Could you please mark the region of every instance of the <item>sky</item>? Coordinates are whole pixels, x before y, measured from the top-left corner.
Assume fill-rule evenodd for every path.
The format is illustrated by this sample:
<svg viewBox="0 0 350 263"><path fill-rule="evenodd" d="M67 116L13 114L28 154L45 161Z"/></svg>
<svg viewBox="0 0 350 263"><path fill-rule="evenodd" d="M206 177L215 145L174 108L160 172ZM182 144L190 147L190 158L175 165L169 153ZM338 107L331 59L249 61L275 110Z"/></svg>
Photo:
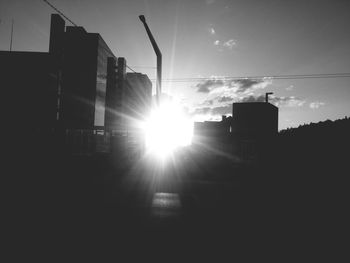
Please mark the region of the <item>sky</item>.
<svg viewBox="0 0 350 263"><path fill-rule="evenodd" d="M288 1L268 0L150 0L49 0L54 5L79 26L83 26L88 32L99 33L117 57L125 57L129 66L136 71L146 74L153 80L156 76L156 58L144 28L137 16L144 14L163 56L163 91L180 101L196 121L220 120L222 115L232 115L232 102L263 101L265 92L273 92L270 101L279 107L279 130L313 122L338 119L350 115L350 78L273 79L268 76L334 73L350 73L350 15L350 0L293 0ZM0 0L0 50L9 50L12 18L14 23L12 51L48 51L49 39L50 15L54 10L41 0ZM261 78L244 78L252 76L261 76ZM195 81L188 78L200 78Z"/></svg>

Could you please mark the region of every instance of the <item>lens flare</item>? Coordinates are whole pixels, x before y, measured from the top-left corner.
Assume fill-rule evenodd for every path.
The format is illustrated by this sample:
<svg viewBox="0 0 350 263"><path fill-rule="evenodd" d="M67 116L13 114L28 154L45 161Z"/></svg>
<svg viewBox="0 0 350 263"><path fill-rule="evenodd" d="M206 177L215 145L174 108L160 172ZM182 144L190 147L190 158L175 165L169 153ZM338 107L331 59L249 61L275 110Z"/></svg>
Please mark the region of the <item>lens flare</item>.
<svg viewBox="0 0 350 263"><path fill-rule="evenodd" d="M184 114L180 106L173 102L168 102L170 103L162 104L153 110L149 118L145 123L144 127L146 143L146 148L148 152L156 155L157 157L164 158L170 155L176 148L190 145L191 143L193 131L193 121Z"/></svg>

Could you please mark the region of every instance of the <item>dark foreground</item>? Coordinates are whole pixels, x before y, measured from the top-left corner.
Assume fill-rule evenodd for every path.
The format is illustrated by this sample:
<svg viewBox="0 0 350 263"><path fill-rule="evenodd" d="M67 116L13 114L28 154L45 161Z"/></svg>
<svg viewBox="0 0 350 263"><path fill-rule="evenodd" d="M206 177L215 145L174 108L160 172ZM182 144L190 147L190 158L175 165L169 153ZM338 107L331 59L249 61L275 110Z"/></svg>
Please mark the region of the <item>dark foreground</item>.
<svg viewBox="0 0 350 263"><path fill-rule="evenodd" d="M207 164L186 158L179 162L156 168L150 164L150 160L143 160L131 166L124 166L104 156L59 158L45 154L22 157L20 165L12 166L15 186L7 196L11 208L6 212L9 221L6 225L6 243L10 245L13 261L34 259L38 261L89 261L103 262L109 259L122 262L147 260L176 261L198 261L205 260L219 262L230 259L248 261L254 260L303 261L325 260L332 261L344 257L348 206L346 176L344 160L309 159L303 163L302 158L294 165L278 156L274 165L242 165L216 159L217 164Z"/></svg>

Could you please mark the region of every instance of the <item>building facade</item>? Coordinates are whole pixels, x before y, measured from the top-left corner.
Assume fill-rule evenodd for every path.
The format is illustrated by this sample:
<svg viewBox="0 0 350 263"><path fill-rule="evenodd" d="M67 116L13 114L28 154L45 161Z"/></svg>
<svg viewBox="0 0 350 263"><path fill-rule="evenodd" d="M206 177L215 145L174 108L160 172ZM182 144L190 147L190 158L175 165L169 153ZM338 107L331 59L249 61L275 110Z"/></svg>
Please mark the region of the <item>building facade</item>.
<svg viewBox="0 0 350 263"><path fill-rule="evenodd" d="M57 76L54 71L53 57L49 53L37 52L0 51L0 81L3 94L3 103L6 105L8 122L6 122L6 125L14 126L23 130L50 128L55 127L57 119L57 114L58 108L57 104L58 94Z"/></svg>
<svg viewBox="0 0 350 263"><path fill-rule="evenodd" d="M97 126L104 126L104 109L107 81L107 62L108 58L116 58L103 40L99 34L92 33L88 33L81 27L67 27L64 34L62 68L62 88L59 119L62 126L68 128L91 129Z"/></svg>
<svg viewBox="0 0 350 263"><path fill-rule="evenodd" d="M267 102L255 102L251 103L233 103L233 109L231 130L233 154L240 157L242 160L253 161L262 161L270 156L273 151L274 141L278 133L278 107L275 106Z"/></svg>
<svg viewBox="0 0 350 263"><path fill-rule="evenodd" d="M26 127L60 127L66 129L92 129L96 126L104 126L105 104L107 81L115 72L107 70L108 58L117 59L99 34L86 32L83 27L65 27L65 21L57 14L52 14L51 19L49 52L36 52L0 51L0 79L4 88L8 91L15 93L11 97L15 98L16 104L12 119L19 118L17 122L26 122Z"/></svg>
<svg viewBox="0 0 350 263"><path fill-rule="evenodd" d="M219 155L238 161L258 162L267 160L273 153L275 140L278 133L278 108L272 104L265 102L253 102L251 103L233 103L233 112L232 117L227 117L223 116L222 121L218 122L213 121L209 122L199 122L194 124L193 147L197 148L197 152L205 152L210 156Z"/></svg>
<svg viewBox="0 0 350 263"><path fill-rule="evenodd" d="M233 119L232 132L236 133L240 133L249 134L256 136L278 134L278 108L271 103L263 102L254 102L252 103L233 103L232 113Z"/></svg>
<svg viewBox="0 0 350 263"><path fill-rule="evenodd" d="M51 14L49 52L36 52L0 51L0 80L1 86L5 92L4 97L8 103L7 108L10 112L6 115L11 122L6 124L22 129L27 133L35 133L39 130L59 131L63 136L66 143L74 148L74 152L92 152L96 147L92 145L97 141L109 142L103 136L115 133L124 134L137 134L138 122L143 121L148 114L152 103L152 84L147 75L139 73L126 73L126 60L122 57L117 58L99 34L86 32L83 27L75 26L67 26L61 16L57 14ZM117 142L124 141L124 137L119 136ZM37 138L43 137L40 133Z"/></svg>
<svg viewBox="0 0 350 263"><path fill-rule="evenodd" d="M138 127L138 122L145 120L145 117L149 115L151 109L152 99L152 83L149 78L145 74L137 73L126 73L126 79L125 86L123 94L123 114L125 117L125 121L126 129L130 131Z"/></svg>
<svg viewBox="0 0 350 263"><path fill-rule="evenodd" d="M113 57L109 57L107 65L107 83L106 88L105 111L104 117L105 119L105 128L107 131L111 131L115 133L120 133L124 131L123 124L123 95L126 79L126 62L125 58L118 58L117 62Z"/></svg>

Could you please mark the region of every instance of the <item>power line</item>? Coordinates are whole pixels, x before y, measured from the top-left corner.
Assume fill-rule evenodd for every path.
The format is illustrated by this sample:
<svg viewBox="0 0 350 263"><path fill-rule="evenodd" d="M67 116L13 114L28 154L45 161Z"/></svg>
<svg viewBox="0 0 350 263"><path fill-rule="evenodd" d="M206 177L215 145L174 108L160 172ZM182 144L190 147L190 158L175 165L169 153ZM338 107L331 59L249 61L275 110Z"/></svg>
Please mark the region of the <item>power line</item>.
<svg viewBox="0 0 350 263"><path fill-rule="evenodd" d="M42 0L46 3L51 7L65 18L72 24L75 26L77 26L77 24L76 24L64 14L58 9L46 0ZM113 52L112 51L107 49L108 48L103 47L103 49L104 49L109 53L113 54ZM125 66L133 72L136 73L136 71L132 69L132 68L127 65Z"/></svg>
<svg viewBox="0 0 350 263"><path fill-rule="evenodd" d="M52 8L60 14L67 20L72 24L75 26L77 26L77 24L76 24L70 19L65 15L58 9L53 5L46 0L42 0L46 3Z"/></svg>
<svg viewBox="0 0 350 263"><path fill-rule="evenodd" d="M216 77L212 77L190 78L172 78L164 79L161 81L168 82L190 82L211 81L209 80L216 81L229 81L249 79L251 80L262 79L280 79L278 80L287 79L305 79L326 78L348 78L350 77L350 73L323 73L321 74L311 74L289 75L274 75L266 76L268 75L262 76L240 76L242 77L236 76Z"/></svg>
<svg viewBox="0 0 350 263"><path fill-rule="evenodd" d="M134 68L147 68L156 69L156 67L150 66L131 66Z"/></svg>
<svg viewBox="0 0 350 263"><path fill-rule="evenodd" d="M99 47L103 49L106 51L110 54L115 57L113 53L114 52L109 49L109 48L102 46ZM131 66L126 65L126 67L130 70L135 73L138 73L130 67Z"/></svg>
<svg viewBox="0 0 350 263"><path fill-rule="evenodd" d="M127 65L125 66L133 72L136 73L138 73L132 69L132 68Z"/></svg>

